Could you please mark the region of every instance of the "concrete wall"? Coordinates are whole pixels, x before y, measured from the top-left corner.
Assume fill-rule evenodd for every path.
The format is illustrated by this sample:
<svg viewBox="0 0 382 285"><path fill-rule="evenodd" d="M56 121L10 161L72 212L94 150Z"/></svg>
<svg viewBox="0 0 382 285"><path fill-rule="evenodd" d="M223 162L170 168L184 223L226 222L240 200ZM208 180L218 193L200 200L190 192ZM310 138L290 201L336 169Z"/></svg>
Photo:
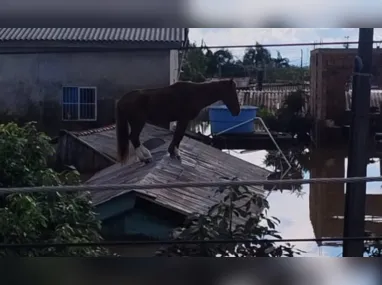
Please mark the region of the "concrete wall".
<svg viewBox="0 0 382 285"><path fill-rule="evenodd" d="M99 126L114 122L114 101L130 90L138 88L150 88L168 85L170 81L170 52L165 50L130 50L128 51L94 52L52 53L8 54L0 54L0 121L5 121L16 116L23 120L38 120L45 128L52 129L66 128L71 129L80 129ZM97 86L98 112L98 122L78 123L61 122L61 108L60 104L62 93L62 86Z"/></svg>

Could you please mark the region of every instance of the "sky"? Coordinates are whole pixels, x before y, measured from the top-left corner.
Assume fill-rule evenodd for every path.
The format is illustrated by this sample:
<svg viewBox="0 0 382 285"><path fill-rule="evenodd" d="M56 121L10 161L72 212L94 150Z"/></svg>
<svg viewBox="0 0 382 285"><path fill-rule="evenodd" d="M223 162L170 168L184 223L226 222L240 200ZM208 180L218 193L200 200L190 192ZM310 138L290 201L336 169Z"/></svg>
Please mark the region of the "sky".
<svg viewBox="0 0 382 285"><path fill-rule="evenodd" d="M380 11L382 7L382 2L379 0L370 0L366 1L362 0L295 0L284 1L270 0L265 1L241 0L236 0L233 6L232 1L224 0L184 0L189 4L183 7L188 12L186 20L199 23L190 26L200 26L201 23L204 27L249 27L253 26L262 27L297 27L301 26L308 27L323 27L327 26L336 27L351 27L380 26Z"/></svg>
<svg viewBox="0 0 382 285"><path fill-rule="evenodd" d="M200 45L202 40L209 46L253 45L256 41L262 44L271 44L309 42L316 42L353 41L357 41L359 29L355 28L191 28L189 34L190 41ZM309 65L309 57L310 51L314 46L302 46L300 47L286 47L268 48L275 57L277 50L280 51L281 55L290 59L291 64L300 65L302 52L303 62L304 65ZM230 49L236 58L242 58L244 53L244 49L235 48L237 49ZM374 40L382 40L382 28L374 28ZM321 46L324 47L336 47L334 46ZM344 37L349 37L348 39Z"/></svg>

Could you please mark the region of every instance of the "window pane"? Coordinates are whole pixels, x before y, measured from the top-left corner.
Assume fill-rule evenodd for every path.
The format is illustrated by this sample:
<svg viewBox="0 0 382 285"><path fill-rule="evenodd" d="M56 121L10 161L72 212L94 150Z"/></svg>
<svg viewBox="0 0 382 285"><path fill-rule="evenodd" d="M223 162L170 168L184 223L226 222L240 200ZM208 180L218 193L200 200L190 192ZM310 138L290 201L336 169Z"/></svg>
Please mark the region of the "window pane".
<svg viewBox="0 0 382 285"><path fill-rule="evenodd" d="M80 119L85 119L90 120L95 119L95 109L96 105L94 104L80 104Z"/></svg>
<svg viewBox="0 0 382 285"><path fill-rule="evenodd" d="M96 99L95 96L95 89L93 88L81 88L80 91L80 103L83 104L94 104Z"/></svg>
<svg viewBox="0 0 382 285"><path fill-rule="evenodd" d="M78 101L78 88L76 87L64 87L63 90L63 103L71 103L71 104L79 102Z"/></svg>
<svg viewBox="0 0 382 285"><path fill-rule="evenodd" d="M78 118L78 104L63 104L63 119L66 120L77 120Z"/></svg>

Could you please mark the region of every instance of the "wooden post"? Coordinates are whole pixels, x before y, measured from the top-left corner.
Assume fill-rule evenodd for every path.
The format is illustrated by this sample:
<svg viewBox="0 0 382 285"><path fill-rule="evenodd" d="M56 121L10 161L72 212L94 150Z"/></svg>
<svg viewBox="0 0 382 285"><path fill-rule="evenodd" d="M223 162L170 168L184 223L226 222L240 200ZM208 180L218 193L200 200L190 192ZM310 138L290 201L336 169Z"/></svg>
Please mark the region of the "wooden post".
<svg viewBox="0 0 382 285"><path fill-rule="evenodd" d="M372 64L373 44L373 28L359 28L359 38L358 55L356 58L354 69L355 73L353 77L352 112L349 147L348 170L348 177L366 177L366 173L368 154L369 122L370 94L370 76ZM346 188L346 195L344 219L344 237L361 237L365 236L365 224L364 220L365 212L366 190L366 182L357 182L355 183L347 183ZM364 240L346 240L343 244L343 257L362 257L364 250Z"/></svg>

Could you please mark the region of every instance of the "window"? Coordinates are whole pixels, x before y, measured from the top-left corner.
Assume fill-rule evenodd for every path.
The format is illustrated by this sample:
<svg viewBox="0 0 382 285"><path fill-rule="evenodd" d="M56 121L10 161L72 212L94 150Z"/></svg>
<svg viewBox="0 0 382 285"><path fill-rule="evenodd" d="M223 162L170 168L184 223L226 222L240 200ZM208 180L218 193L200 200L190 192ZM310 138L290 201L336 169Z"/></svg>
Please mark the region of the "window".
<svg viewBox="0 0 382 285"><path fill-rule="evenodd" d="M97 108L96 87L63 87L62 106L62 117L64 121L95 121L97 118Z"/></svg>

